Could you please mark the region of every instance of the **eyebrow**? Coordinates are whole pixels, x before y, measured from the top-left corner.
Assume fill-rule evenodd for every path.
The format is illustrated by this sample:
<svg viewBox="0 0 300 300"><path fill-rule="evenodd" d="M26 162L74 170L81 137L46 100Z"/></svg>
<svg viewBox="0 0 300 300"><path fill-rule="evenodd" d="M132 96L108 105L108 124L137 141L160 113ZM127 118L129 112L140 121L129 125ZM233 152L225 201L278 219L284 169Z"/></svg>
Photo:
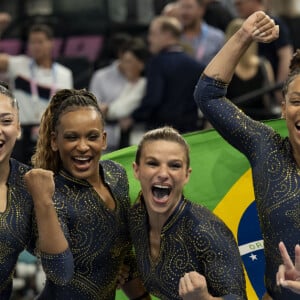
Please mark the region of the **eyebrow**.
<svg viewBox="0 0 300 300"><path fill-rule="evenodd" d="M288 96L300 96L300 92L293 92Z"/></svg>
<svg viewBox="0 0 300 300"><path fill-rule="evenodd" d="M0 113L0 117L12 116L16 116L12 113Z"/></svg>

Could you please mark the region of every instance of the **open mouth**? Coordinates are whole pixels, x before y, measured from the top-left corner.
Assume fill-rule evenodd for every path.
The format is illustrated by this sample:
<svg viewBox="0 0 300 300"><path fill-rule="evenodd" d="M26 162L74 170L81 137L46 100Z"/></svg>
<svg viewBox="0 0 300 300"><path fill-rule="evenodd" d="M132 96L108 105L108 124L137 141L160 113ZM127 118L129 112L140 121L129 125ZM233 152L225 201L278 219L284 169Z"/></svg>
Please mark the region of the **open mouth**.
<svg viewBox="0 0 300 300"><path fill-rule="evenodd" d="M81 166L85 166L91 162L92 158L93 157L73 157L72 159L76 164L77 165Z"/></svg>
<svg viewBox="0 0 300 300"><path fill-rule="evenodd" d="M296 128L299 132L300 130L300 122L297 122L295 125Z"/></svg>
<svg viewBox="0 0 300 300"><path fill-rule="evenodd" d="M0 149L2 149L4 145L4 141L0 141Z"/></svg>
<svg viewBox="0 0 300 300"><path fill-rule="evenodd" d="M169 196L171 192L171 188L167 186L158 185L154 185L153 187L152 185L152 193L155 198L160 199L164 199L164 198Z"/></svg>

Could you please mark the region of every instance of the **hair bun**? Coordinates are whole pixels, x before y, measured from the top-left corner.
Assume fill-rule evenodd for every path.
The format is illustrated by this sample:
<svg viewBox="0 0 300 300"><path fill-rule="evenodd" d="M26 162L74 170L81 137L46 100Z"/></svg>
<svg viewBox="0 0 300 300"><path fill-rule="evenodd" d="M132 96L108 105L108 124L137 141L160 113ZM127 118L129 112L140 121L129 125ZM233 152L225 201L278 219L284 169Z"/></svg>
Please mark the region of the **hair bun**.
<svg viewBox="0 0 300 300"><path fill-rule="evenodd" d="M290 65L289 69L290 67L290 72L293 73L294 71L299 69L300 71L300 49L297 49L295 53L294 53L292 58L291 61Z"/></svg>

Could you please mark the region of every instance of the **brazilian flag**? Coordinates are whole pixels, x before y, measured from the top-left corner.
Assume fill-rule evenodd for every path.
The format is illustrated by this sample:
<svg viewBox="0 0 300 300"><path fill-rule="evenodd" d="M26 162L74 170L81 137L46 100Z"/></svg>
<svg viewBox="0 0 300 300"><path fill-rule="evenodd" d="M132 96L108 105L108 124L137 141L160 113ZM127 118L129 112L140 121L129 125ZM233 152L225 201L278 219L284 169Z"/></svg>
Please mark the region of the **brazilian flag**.
<svg viewBox="0 0 300 300"><path fill-rule="evenodd" d="M197 202L207 207L222 219L232 231L238 244L245 269L248 298L252 300L260 299L265 292L264 283L264 269L265 263L263 250L264 246L258 220L252 183L251 170L248 162L244 155L239 152L225 141L215 130L204 131L196 132L184 135L190 146L191 165L192 171L189 183L185 187L184 193L186 197L192 201ZM102 159L111 159L120 163L126 168L130 185L130 195L132 202L135 200L140 189L139 182L133 177L132 163L135 157L136 146L132 146L104 155ZM287 136L287 128L284 120L273 120L266 123L272 127L283 136ZM121 291L118 291L116 300L127 299Z"/></svg>

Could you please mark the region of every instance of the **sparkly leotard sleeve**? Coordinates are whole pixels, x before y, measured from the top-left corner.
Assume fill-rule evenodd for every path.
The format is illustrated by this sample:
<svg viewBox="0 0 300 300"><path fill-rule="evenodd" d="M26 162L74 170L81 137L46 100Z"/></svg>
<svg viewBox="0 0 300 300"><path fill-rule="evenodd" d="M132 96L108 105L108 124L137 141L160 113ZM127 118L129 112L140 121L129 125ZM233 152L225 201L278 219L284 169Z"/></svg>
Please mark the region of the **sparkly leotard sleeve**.
<svg viewBox="0 0 300 300"><path fill-rule="evenodd" d="M260 122L252 120L243 113L225 97L227 84L203 75L198 80L194 96L198 106L217 131L232 145L246 155L251 165L254 189L260 223L264 240L264 246L266 262L265 278L266 288L273 299L286 300L299 299L297 295L276 285L276 272L282 261L278 248L278 242L284 241L290 254L293 255L295 245L300 242L300 224L299 220L300 196L300 174L293 156L291 145L288 138L283 138L270 127Z"/></svg>

